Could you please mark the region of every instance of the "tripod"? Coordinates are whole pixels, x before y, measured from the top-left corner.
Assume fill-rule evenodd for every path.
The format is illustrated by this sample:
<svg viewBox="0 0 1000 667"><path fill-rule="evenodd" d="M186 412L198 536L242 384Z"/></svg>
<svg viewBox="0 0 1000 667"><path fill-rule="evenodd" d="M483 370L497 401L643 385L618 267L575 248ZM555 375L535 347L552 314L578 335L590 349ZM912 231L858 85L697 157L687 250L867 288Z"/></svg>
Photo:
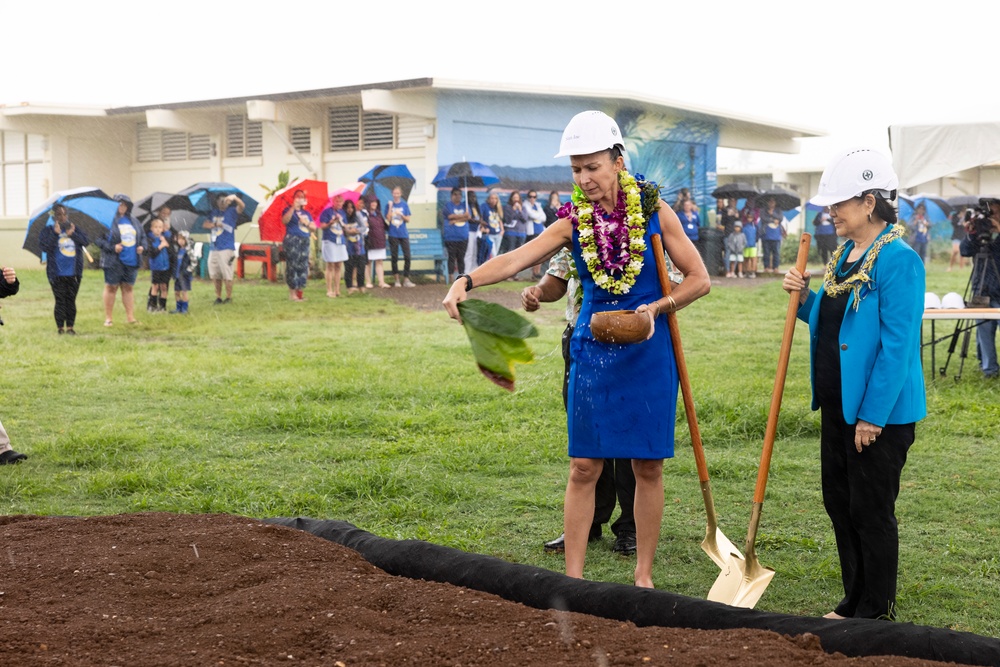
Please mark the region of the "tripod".
<svg viewBox="0 0 1000 667"><path fill-rule="evenodd" d="M962 300L971 307L989 307L990 297L984 290L987 272L991 270L995 285L1000 285L1000 274L995 259L991 256L988 246L991 237L980 237L979 249L973 259L972 270ZM954 333L952 334L947 356L943 366L939 370L941 376L945 375L952 356L956 348L961 333L962 343L958 373L954 378L957 382L961 377L970 344L971 332L983 322L970 319L957 320Z"/></svg>

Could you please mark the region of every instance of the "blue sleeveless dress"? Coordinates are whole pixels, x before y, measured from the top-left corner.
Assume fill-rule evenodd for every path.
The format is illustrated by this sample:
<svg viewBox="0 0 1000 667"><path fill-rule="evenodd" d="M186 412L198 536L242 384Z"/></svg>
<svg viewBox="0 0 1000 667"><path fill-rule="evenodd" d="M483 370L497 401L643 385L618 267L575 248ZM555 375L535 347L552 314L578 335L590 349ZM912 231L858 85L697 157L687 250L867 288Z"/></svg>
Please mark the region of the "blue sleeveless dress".
<svg viewBox="0 0 1000 667"><path fill-rule="evenodd" d="M620 309L633 309L662 297L650 235L660 232L658 215L654 214L647 225L644 263L635 283L626 295L616 295L596 285L583 259L577 230L573 231L573 255L583 288L583 301L570 344L571 361L567 412L570 456L585 458L620 458L657 459L672 458L678 389L678 377L666 313L657 316L654 335L650 340L628 345L605 344L594 340L589 326L592 313Z"/></svg>

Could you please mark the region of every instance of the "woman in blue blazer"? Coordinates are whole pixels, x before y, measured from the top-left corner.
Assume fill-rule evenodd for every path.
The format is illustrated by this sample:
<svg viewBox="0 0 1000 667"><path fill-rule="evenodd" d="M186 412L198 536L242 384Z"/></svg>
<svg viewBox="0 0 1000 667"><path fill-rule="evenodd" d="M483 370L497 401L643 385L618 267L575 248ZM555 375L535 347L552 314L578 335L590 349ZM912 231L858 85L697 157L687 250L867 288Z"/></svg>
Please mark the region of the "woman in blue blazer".
<svg viewBox="0 0 1000 667"><path fill-rule="evenodd" d="M827 618L894 618L898 563L898 531L894 508L907 453L914 440L916 422L926 416L926 400L920 354L920 338L925 282L924 264L906 243L892 203L899 183L888 158L870 149L857 149L841 154L825 169L813 204L830 207L837 235L846 240L830 258L819 292L807 290L810 274L789 269L782 286L789 292L800 290L799 318L809 323L813 409L821 409L821 473L824 504L835 530L845 596Z"/></svg>

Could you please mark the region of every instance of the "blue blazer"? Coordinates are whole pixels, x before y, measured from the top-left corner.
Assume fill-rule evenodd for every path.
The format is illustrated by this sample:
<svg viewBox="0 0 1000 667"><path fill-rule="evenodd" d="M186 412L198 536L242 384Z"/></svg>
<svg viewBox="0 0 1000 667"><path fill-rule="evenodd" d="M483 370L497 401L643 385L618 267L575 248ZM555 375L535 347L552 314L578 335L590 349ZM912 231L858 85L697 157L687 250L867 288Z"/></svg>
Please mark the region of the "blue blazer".
<svg viewBox="0 0 1000 667"><path fill-rule="evenodd" d="M856 310L854 293L849 293L848 303L839 333L842 395L844 418L851 425L860 419L878 426L916 422L926 416L926 397L920 353L925 284L925 271L921 259L901 238L883 247L872 269L872 281L862 288ZM798 317L810 325L811 378L813 386L812 409L819 408L815 393L815 359L821 298L826 294L811 292L798 311ZM837 268L843 264L854 243L849 240Z"/></svg>

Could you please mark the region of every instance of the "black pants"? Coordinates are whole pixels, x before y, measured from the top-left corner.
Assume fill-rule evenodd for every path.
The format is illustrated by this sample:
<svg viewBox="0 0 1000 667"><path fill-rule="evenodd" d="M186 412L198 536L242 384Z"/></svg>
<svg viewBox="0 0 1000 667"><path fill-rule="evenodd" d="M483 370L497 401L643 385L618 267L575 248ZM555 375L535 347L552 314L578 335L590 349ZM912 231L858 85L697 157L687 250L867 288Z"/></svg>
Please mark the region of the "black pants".
<svg viewBox="0 0 1000 667"><path fill-rule="evenodd" d="M388 237L388 247L391 260L391 268L394 275L399 275L398 264L398 253L401 248L404 262L403 276L405 280L409 278L411 263L411 255L409 239L405 238L391 237Z"/></svg>
<svg viewBox="0 0 1000 667"><path fill-rule="evenodd" d="M828 263L830 257L836 249L838 244L836 234L814 235L817 245L817 249L821 260L824 266Z"/></svg>
<svg viewBox="0 0 1000 667"><path fill-rule="evenodd" d="M58 328L62 329L65 327L74 328L77 311L76 300L80 285L80 278L73 276L60 276L49 280L55 299L54 316Z"/></svg>
<svg viewBox="0 0 1000 667"><path fill-rule="evenodd" d="M448 259L448 268L449 272L459 274L465 273L465 264L464 260L468 245L468 239L457 241L445 241Z"/></svg>
<svg viewBox="0 0 1000 667"><path fill-rule="evenodd" d="M363 288L365 285L365 268L367 263L367 259L366 255L350 255L345 263L345 277L344 275L345 284L348 289L355 288Z"/></svg>
<svg viewBox="0 0 1000 667"><path fill-rule="evenodd" d="M858 453L854 445L855 425L845 423L841 406L822 406L821 463L822 489L825 508L832 522L836 538L845 596L834 611L845 617L894 619L898 568L898 529L894 509L899 490L901 473L915 436L915 424L886 425L875 442Z"/></svg>
<svg viewBox="0 0 1000 667"><path fill-rule="evenodd" d="M610 520L617 502L621 509L619 517L611 526L612 532L617 536L627 533L635 536L634 503L636 483L631 459L605 459L601 474L597 482L595 492L595 510L591 533L596 534L601 531L601 526ZM570 362L570 342L575 327L570 323L564 331L562 339L562 350L564 361L564 377L563 390L564 408L568 407L568 389Z"/></svg>

